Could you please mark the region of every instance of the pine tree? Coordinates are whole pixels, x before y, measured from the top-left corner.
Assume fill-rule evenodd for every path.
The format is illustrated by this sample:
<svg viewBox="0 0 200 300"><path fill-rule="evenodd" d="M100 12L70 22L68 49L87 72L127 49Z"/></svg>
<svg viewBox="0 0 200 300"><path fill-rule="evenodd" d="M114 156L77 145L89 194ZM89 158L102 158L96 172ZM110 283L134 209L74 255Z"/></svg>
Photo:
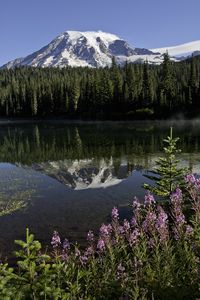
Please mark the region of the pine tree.
<svg viewBox="0 0 200 300"><path fill-rule="evenodd" d="M181 187L183 183L183 178L185 173L187 169L178 167L179 161L176 156L181 150L177 148L177 143L180 138L173 138L173 131L171 126L170 130L170 134L167 138L163 140L167 145L163 148L164 152L164 156L159 158L156 162L156 167L154 172L153 170L154 175L150 176L148 175L144 175L148 178L155 181L156 185L143 184L143 187L151 192L156 195L163 197L168 197L177 187Z"/></svg>
<svg viewBox="0 0 200 300"><path fill-rule="evenodd" d="M169 57L168 53L164 53L164 58L162 66L162 72L161 91L162 97L164 100L164 105L168 105L166 106L171 110L173 105L173 101L175 94L175 88L174 84L172 68L172 64Z"/></svg>
<svg viewBox="0 0 200 300"><path fill-rule="evenodd" d="M151 75L149 71L149 66L147 61L146 61L143 66L143 70L142 87L142 98L144 105L145 106L151 103L153 99L153 91L152 80Z"/></svg>
<svg viewBox="0 0 200 300"><path fill-rule="evenodd" d="M188 85L189 93L190 100L195 108L197 100L196 98L198 85L197 84L197 80L196 71L195 67L194 58L192 58L191 65L190 73L189 86Z"/></svg>

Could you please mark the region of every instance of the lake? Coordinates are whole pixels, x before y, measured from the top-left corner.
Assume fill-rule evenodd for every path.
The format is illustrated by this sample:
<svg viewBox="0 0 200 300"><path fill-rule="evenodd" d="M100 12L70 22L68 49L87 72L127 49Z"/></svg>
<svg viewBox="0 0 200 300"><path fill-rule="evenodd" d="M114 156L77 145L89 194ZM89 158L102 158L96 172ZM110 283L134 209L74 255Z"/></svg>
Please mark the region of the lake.
<svg viewBox="0 0 200 300"><path fill-rule="evenodd" d="M53 231L58 230L62 237L66 237L73 242L77 241L84 245L86 233L89 229L97 230L100 224L110 220L110 213L113 206L118 206L121 218L128 218L130 214L130 205L135 195L142 199L145 193L142 187L143 182L149 182L144 175L155 166L156 159L162 154L163 140L168 134L171 124L174 129L174 136L180 136L178 146L183 150L180 155L181 165L188 166L194 173L200 173L200 121L182 121L173 122L81 122L57 121L29 122L16 122L0 121L0 208L11 213L0 216L0 248L4 255L10 255L14 248L14 239L23 239L25 235L25 228L29 227L39 240L48 245Z"/></svg>

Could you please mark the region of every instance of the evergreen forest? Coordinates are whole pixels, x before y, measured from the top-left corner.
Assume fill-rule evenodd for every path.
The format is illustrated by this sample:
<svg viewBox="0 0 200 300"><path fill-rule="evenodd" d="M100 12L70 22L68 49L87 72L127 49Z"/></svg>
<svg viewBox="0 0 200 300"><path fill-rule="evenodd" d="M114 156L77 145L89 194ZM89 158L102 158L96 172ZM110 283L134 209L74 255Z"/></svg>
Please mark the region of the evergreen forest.
<svg viewBox="0 0 200 300"><path fill-rule="evenodd" d="M127 63L123 66L118 66L114 59L110 68L97 68L99 69L77 67L79 68L66 67L62 69L56 68L45 68L23 67L12 69L0 69L0 117L62 117L80 119L146 119L167 118L179 115L190 118L199 116L200 110L200 57L196 56L181 62L171 62L167 52L164 56L164 62L160 65L149 65L147 61L142 64L129 64Z"/></svg>

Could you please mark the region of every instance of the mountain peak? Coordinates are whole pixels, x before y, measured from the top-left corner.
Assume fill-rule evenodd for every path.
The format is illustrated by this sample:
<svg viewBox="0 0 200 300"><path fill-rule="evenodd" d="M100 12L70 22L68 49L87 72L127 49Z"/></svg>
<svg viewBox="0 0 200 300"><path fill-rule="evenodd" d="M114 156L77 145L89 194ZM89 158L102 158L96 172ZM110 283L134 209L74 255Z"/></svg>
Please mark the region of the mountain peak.
<svg viewBox="0 0 200 300"><path fill-rule="evenodd" d="M72 38L76 38L74 39L81 37L79 36L84 36L90 38L94 38L101 37L102 39L106 39L112 41L117 40L115 39L120 39L117 35L101 31L102 30L94 31L79 31L69 30L64 32L60 35L67 34Z"/></svg>
<svg viewBox="0 0 200 300"><path fill-rule="evenodd" d="M189 53L190 54L194 52L198 55L200 48L200 41L197 41L177 46L153 49L149 50L144 48L135 48L130 46L128 42L118 37L117 35L100 31L84 31L86 32L69 30L59 35L47 45L39 50L23 58L19 58L8 63L1 68L11 68L21 66L46 67L60 67L60 68L68 66L77 67L102 67L111 66L113 57L115 57L116 62L119 64L123 64L127 61L132 63L136 62L140 63L146 61L153 64L160 64L163 60L162 54L167 50L174 61L182 59L182 56Z"/></svg>

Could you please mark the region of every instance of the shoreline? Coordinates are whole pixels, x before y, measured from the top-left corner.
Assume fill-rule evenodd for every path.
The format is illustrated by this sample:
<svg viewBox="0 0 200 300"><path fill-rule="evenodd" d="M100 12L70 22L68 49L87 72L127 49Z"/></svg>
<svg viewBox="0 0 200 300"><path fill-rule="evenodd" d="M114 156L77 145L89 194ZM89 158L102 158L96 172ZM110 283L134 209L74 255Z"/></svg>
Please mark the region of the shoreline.
<svg viewBox="0 0 200 300"><path fill-rule="evenodd" d="M61 118L57 117L53 117L51 118L0 118L0 125L19 124L25 124L44 123L53 122L57 123L76 124L110 124L108 123L115 124L124 124L133 123L137 124L142 123L169 123L171 124L176 123L183 125L183 123L199 123L200 121L200 117L198 118L186 119L182 118L156 119L144 119L138 120L140 119L134 120L112 120L108 119L102 120L97 120L77 119Z"/></svg>

